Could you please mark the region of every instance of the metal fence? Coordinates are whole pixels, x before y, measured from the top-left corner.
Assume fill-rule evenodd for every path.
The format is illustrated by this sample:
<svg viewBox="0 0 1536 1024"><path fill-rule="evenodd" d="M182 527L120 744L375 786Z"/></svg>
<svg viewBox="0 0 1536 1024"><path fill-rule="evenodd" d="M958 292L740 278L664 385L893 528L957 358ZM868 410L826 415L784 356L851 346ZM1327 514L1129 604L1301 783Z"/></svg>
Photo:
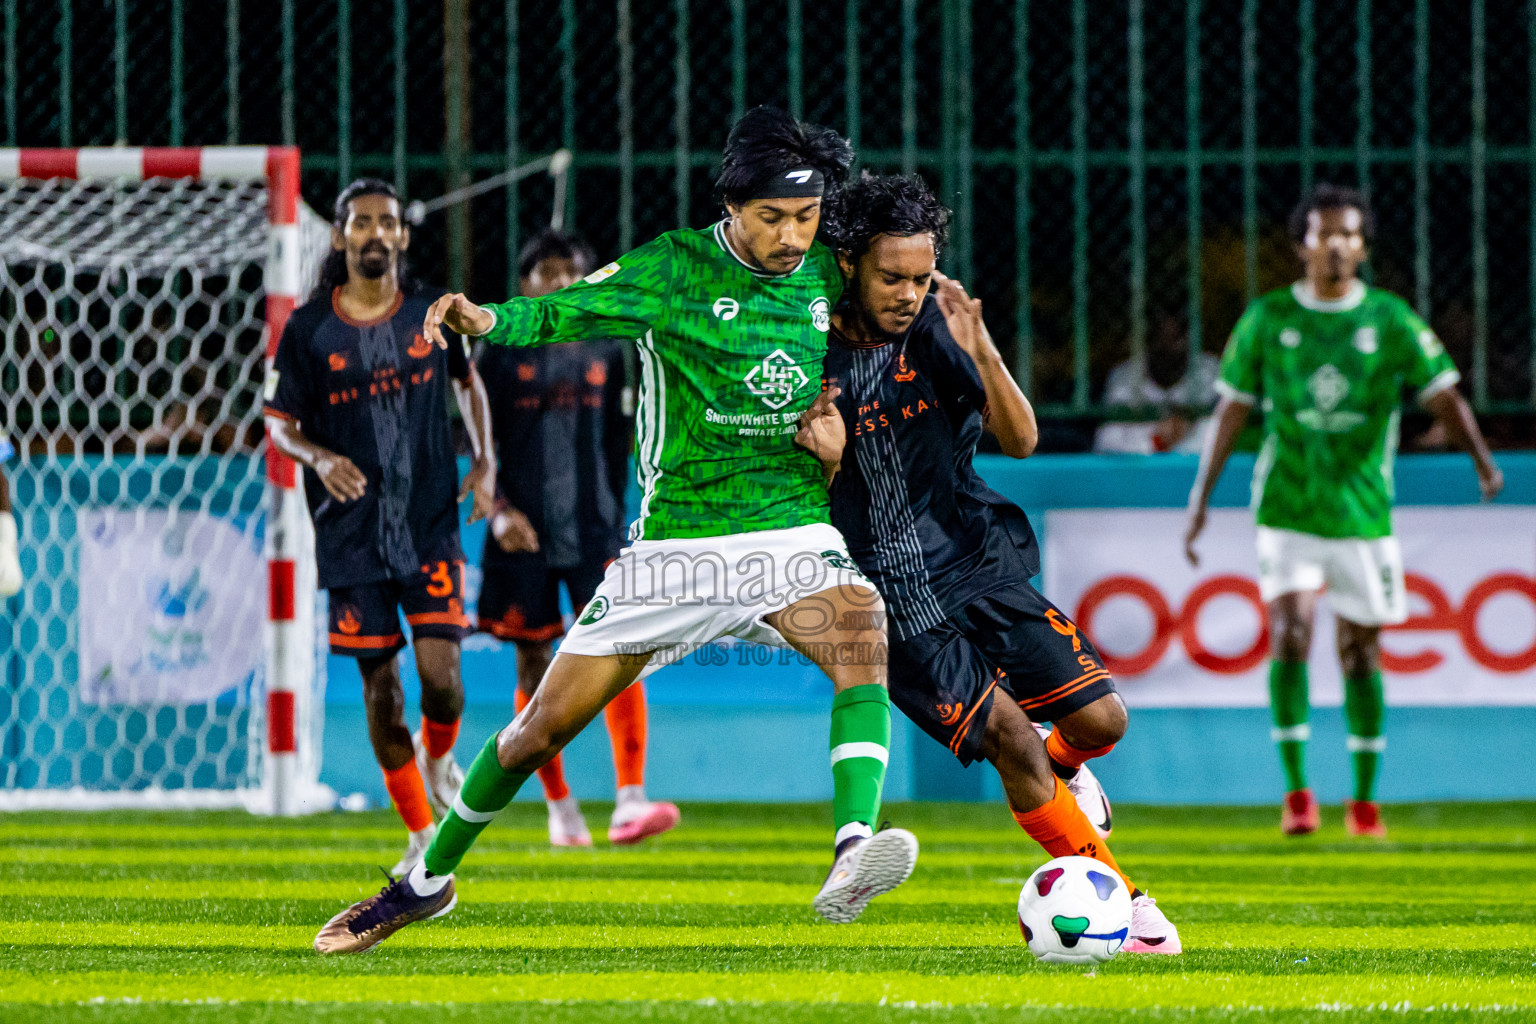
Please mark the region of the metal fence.
<svg viewBox="0 0 1536 1024"><path fill-rule="evenodd" d="M384 175L424 199L565 145L576 153L565 218L608 256L675 226L713 220L712 175L729 123L749 105L768 102L841 129L856 145L864 168L922 172L956 210L956 239L945 260L986 301L990 319L1022 382L1049 415L1094 413L1104 374L1162 330L1179 331L1191 349L1217 350L1247 300L1296 276L1284 218L1304 187L1323 178L1367 187L1379 212L1374 281L1406 295L1434 323L1463 369L1481 412L1531 411L1536 258L1536 4L1494 0L710 0L0 0L6 145L297 143L304 152L305 195L322 211L340 183L360 173ZM422 226L414 252L429 275L495 299L516 287L513 258L521 239L550 217L548 182L532 179Z"/></svg>

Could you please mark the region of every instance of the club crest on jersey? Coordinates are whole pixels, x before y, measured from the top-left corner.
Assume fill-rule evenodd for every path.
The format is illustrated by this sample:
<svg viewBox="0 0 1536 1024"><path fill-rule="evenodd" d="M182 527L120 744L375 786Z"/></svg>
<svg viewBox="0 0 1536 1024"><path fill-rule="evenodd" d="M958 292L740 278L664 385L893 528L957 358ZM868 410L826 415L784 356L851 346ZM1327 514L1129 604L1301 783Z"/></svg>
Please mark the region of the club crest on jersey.
<svg viewBox="0 0 1536 1024"><path fill-rule="evenodd" d="M809 305L813 326L819 331L826 333L830 328L830 305L826 297L817 297Z"/></svg>
<svg viewBox="0 0 1536 1024"><path fill-rule="evenodd" d="M806 385L809 377L800 366L781 349L776 349L748 372L744 378L744 382L749 392L761 398L765 405L774 410L781 409L791 401L798 390Z"/></svg>
<svg viewBox="0 0 1536 1024"><path fill-rule="evenodd" d="M588 275L582 280L586 283L596 284L610 277L619 271L621 265L617 262L612 262Z"/></svg>
<svg viewBox="0 0 1536 1024"><path fill-rule="evenodd" d="M1307 388L1317 408L1326 413L1332 412L1347 395L1350 387L1347 379L1333 364L1323 364L1307 380Z"/></svg>
<svg viewBox="0 0 1536 1024"><path fill-rule="evenodd" d="M722 321L729 321L736 317L740 308L739 302L732 297L720 297L713 303L712 312Z"/></svg>
<svg viewBox="0 0 1536 1024"><path fill-rule="evenodd" d="M1378 348L1377 328L1370 326L1360 328L1355 332L1352 343L1354 348L1362 354L1374 354Z"/></svg>
<svg viewBox="0 0 1536 1024"><path fill-rule="evenodd" d="M1301 342L1301 332L1295 328L1288 328L1281 330L1279 337L1279 342L1283 347L1291 349L1297 348Z"/></svg>

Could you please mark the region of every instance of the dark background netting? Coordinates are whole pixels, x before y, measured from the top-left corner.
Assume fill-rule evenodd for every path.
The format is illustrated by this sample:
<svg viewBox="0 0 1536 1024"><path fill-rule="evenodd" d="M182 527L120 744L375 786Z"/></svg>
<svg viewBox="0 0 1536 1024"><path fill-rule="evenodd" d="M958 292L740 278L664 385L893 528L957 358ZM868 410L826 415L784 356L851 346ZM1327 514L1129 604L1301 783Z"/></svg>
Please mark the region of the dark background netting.
<svg viewBox="0 0 1536 1024"><path fill-rule="evenodd" d="M305 197L325 211L343 178L368 173L395 179L412 198L445 192L455 165L479 179L567 145L576 155L565 212L604 258L681 223L704 225L718 214L710 192L717 155L732 119L748 105L774 103L849 133L866 168L922 172L957 210L961 231L946 260L986 302L995 335L1039 401L1061 416L1091 411L1106 375L1161 318L1215 352L1250 296L1295 276L1283 222L1304 183L1326 179L1367 186L1380 214L1373 280L1406 295L1432 318L1485 411L1528 412L1532 397L1533 161L1531 53L1536 17L1520 0L1153 2L1146 0L821 0L541 0L537 3L454 0L95 0L26 0L0 5L5 52L4 134L7 145L295 143L303 149ZM436 214L415 237L417 267L489 299L507 295L516 245L550 219L551 182L542 175L474 201L452 246L449 218ZM460 142L448 137L446 67L467 57L467 127ZM1133 24L1140 20L1141 127L1135 126ZM455 6L469 19L462 53L445 27Z"/></svg>

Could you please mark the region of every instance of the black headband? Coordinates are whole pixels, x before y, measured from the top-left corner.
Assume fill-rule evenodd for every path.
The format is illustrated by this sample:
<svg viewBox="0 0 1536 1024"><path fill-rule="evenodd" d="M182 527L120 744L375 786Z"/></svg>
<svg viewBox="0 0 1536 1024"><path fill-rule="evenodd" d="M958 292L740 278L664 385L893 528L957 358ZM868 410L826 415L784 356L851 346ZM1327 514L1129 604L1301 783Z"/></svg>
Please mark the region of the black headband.
<svg viewBox="0 0 1536 1024"><path fill-rule="evenodd" d="M805 198L822 197L825 186L825 177L821 171L809 166L802 166L783 171L772 172L755 181L749 193L749 199Z"/></svg>

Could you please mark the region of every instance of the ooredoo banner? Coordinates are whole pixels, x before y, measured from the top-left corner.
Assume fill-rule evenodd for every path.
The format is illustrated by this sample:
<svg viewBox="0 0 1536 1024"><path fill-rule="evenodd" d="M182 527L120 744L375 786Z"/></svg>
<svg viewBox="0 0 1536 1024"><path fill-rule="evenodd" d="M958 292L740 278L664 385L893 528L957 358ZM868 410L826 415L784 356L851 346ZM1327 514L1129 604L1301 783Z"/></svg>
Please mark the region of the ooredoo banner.
<svg viewBox="0 0 1536 1024"><path fill-rule="evenodd" d="M1182 547L1187 515L1179 509L1050 510L1045 517L1044 577L1046 593L1094 640L1129 704L1143 706L1262 706L1267 704L1268 631L1257 583L1253 517L1247 509L1213 509L1198 545L1200 567L1189 566ZM1399 705L1536 705L1536 507L1498 506L1399 507L1393 525L1404 549L1410 620L1382 633L1383 662L1388 702ZM1334 646L1333 616L1323 597L1309 661L1313 704L1340 704L1343 689Z"/></svg>

